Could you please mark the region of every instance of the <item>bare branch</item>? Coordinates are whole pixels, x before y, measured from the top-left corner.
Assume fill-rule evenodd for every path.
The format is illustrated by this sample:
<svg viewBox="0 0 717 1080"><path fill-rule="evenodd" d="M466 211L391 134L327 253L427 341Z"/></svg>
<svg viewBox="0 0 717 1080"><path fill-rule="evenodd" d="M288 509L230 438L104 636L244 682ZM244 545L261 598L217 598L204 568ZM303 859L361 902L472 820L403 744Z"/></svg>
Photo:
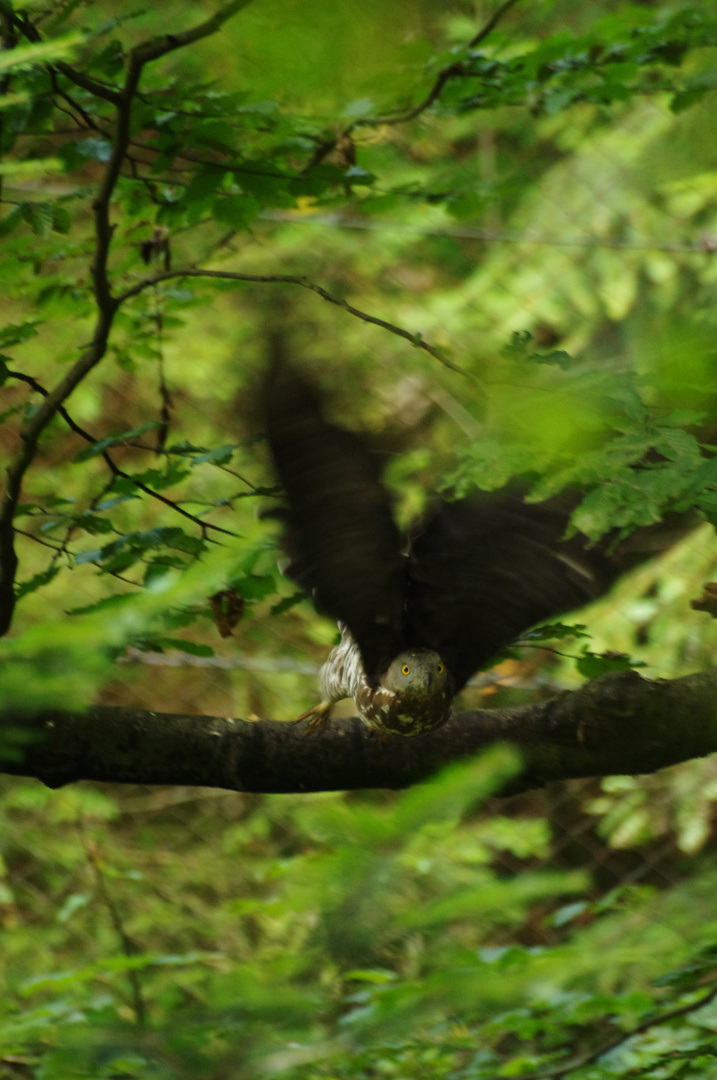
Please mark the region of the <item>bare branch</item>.
<svg viewBox="0 0 717 1080"><path fill-rule="evenodd" d="M305 277L293 275L257 275L226 271L201 270L188 268L164 273L145 279L128 289L117 298L119 303L123 303L128 299L161 282L174 279L191 277L241 281L255 283L293 284L314 292L326 301L339 307L363 321L380 327L410 342L413 346L424 350L451 370L464 374L461 368L450 360L436 348L423 340L420 335L361 311Z"/></svg>

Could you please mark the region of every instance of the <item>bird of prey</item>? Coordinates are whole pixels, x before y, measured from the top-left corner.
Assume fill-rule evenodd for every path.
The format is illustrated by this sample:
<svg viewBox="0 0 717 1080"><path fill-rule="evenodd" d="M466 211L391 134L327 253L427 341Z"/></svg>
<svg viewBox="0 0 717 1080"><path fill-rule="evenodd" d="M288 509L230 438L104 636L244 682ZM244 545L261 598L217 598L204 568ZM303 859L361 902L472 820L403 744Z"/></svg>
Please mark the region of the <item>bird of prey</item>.
<svg viewBox="0 0 717 1080"><path fill-rule="evenodd" d="M438 728L450 717L453 698L480 667L535 624L582 605L606 591L620 571L616 561L578 535L564 540L570 510L558 500L526 505L515 492L477 493L456 501L441 501L403 538L395 524L377 460L364 437L326 420L319 390L287 361L278 358L269 369L264 390L265 429L277 475L285 493L284 546L291 562L286 572L340 625L341 638L320 671L321 702L302 716L318 727L327 720L334 702L351 696L364 723L384 734L414 736Z"/></svg>

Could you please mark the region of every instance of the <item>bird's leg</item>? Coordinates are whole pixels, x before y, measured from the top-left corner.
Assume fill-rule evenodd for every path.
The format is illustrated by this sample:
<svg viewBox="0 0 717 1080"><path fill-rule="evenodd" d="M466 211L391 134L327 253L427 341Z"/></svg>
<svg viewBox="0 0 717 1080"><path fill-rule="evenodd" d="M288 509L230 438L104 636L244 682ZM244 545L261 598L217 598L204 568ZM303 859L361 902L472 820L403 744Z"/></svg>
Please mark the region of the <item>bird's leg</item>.
<svg viewBox="0 0 717 1080"><path fill-rule="evenodd" d="M309 722L303 734L305 736L309 734L320 734L327 726L330 721L330 716L334 703L331 701L323 701L317 705L313 706L297 717L294 724L308 719Z"/></svg>

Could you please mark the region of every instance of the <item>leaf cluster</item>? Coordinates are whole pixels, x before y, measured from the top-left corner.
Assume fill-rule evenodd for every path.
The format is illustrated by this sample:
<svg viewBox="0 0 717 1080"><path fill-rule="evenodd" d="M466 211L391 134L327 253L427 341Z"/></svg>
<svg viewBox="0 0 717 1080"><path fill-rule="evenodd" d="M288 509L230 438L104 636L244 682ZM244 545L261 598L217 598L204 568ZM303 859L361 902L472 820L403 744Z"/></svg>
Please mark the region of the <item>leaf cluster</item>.
<svg viewBox="0 0 717 1080"><path fill-rule="evenodd" d="M498 747L482 760L456 768L401 796L282 798L257 803L235 796L164 804L169 793L114 792L75 788L53 795L31 784L15 784L2 793L3 867L0 898L14 925L2 963L5 988L0 1016L5 1063L22 1057L38 1076L220 1076L230 1063L237 1076L280 1069L288 1076L362 1076L380 1062L384 1074L477 1078L567 1069L601 1077L609 1056L611 1075L680 1062L687 1075L708 1076L714 1057L714 919L711 913L712 874L690 885L681 901L629 888L598 900L583 873L542 869L551 838L545 823L481 811L481 803L518 766L513 753ZM677 913L686 900L705 917L698 935L688 911ZM630 960L633 948L644 949L651 946L640 966ZM665 919L685 937L667 932Z"/></svg>

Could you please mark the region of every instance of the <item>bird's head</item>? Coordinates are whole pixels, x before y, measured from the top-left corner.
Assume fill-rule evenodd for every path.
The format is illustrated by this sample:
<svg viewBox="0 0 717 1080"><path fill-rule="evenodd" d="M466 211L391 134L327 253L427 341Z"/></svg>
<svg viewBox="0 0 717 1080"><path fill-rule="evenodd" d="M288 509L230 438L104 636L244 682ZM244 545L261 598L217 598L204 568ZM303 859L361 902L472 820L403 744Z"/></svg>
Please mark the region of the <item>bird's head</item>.
<svg viewBox="0 0 717 1080"><path fill-rule="evenodd" d="M443 661L437 653L426 649L410 649L398 654L380 680L380 688L390 692L391 700L387 702L381 698L381 705L372 711L369 724L384 733L411 736L430 731L444 724L450 715L452 695L452 681Z"/></svg>
<svg viewBox="0 0 717 1080"><path fill-rule="evenodd" d="M403 651L394 658L381 682L388 689L396 693L409 691L419 696L432 696L447 687L448 675L445 666L439 655L431 650L416 649Z"/></svg>

